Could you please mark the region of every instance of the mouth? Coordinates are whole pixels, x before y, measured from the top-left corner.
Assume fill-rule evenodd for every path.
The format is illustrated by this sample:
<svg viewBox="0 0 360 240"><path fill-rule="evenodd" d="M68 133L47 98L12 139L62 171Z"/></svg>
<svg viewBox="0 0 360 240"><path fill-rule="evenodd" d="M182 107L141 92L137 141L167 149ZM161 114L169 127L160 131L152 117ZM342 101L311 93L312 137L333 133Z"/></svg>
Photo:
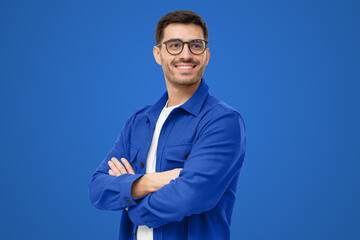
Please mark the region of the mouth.
<svg viewBox="0 0 360 240"><path fill-rule="evenodd" d="M183 63L181 64L175 64L174 67L180 72L190 72L195 68L196 68L197 65L195 64Z"/></svg>

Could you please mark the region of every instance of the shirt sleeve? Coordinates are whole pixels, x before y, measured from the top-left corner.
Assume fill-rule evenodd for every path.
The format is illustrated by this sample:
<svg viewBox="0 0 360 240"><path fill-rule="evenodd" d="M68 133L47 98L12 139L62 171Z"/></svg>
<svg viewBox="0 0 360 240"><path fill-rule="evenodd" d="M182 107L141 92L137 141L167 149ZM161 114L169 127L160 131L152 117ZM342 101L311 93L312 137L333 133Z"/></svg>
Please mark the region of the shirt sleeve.
<svg viewBox="0 0 360 240"><path fill-rule="evenodd" d="M146 225L153 228L159 227L168 223L181 221L185 217L195 214L199 214L214 208L222 196L234 176L238 174L241 168L245 154L245 133L244 124L240 115L236 112L225 111L218 113L204 124L198 139L193 145L190 153L178 178L177 178L155 192L148 195L140 202L135 206L131 206L128 211L129 216L132 222L137 225Z"/></svg>
<svg viewBox="0 0 360 240"><path fill-rule="evenodd" d="M120 160L123 157L129 160L129 152L126 146L126 136L131 124L130 118L125 125L121 133L112 149L102 162L93 175L89 185L89 197L92 204L97 208L103 210L120 210L137 204L136 199L133 199L131 195L131 190L133 182L140 178L144 174L123 174L119 176L113 176L108 173L109 169L108 162L113 156Z"/></svg>

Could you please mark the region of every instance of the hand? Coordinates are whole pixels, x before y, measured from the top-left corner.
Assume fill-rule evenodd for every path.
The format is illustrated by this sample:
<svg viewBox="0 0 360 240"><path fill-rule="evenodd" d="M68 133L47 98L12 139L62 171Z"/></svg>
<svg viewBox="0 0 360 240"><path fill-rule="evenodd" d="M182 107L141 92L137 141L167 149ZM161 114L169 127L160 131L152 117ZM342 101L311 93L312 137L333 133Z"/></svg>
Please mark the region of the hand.
<svg viewBox="0 0 360 240"><path fill-rule="evenodd" d="M177 168L168 171L160 172L155 172L146 174L135 181L132 186L131 193L132 197L135 198L141 197L156 191L165 185L169 184L171 180L175 180L179 175L182 168ZM123 165L114 157L112 157L108 164L110 168L109 170L109 174L115 176L119 176L123 174L135 174L135 173L131 165L125 158L120 158ZM128 210L128 207L125 209Z"/></svg>
<svg viewBox="0 0 360 240"><path fill-rule="evenodd" d="M135 173L131 165L125 158L121 158L121 163L122 161L123 165L119 162L117 158L113 157L112 156L111 161L108 161L108 164L110 168L108 172L110 173L108 174L115 176L119 176L123 174L129 173L130 174L135 174ZM125 165L125 169L124 167Z"/></svg>

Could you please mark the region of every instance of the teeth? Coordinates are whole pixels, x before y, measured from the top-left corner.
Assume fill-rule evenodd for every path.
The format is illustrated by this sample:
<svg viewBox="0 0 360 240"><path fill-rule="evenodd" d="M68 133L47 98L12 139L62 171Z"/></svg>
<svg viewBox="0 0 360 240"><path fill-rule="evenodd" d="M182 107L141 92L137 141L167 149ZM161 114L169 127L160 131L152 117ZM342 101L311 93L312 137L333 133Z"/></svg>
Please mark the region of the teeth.
<svg viewBox="0 0 360 240"><path fill-rule="evenodd" d="M184 69L190 69L194 67L190 66L180 66L177 68Z"/></svg>

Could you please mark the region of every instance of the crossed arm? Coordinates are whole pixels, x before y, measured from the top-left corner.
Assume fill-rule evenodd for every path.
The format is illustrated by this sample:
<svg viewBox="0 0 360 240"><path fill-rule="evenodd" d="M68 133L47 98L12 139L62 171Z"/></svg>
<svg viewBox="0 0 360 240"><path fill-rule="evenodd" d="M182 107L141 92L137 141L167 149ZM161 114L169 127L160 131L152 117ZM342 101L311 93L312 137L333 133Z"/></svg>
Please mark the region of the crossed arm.
<svg viewBox="0 0 360 240"><path fill-rule="evenodd" d="M129 159L129 154L126 150L124 135L127 135L126 129L131 127L125 127L121 133L110 153L106 156L104 160L94 173L89 184L89 197L92 204L97 208L103 210L117 210L126 209L130 206L138 204L135 202L138 198L143 197L155 192L179 176L179 174L182 169L174 169L169 171L143 174L145 173L135 173L135 172L129 162L125 158ZM121 163L119 160L122 158Z"/></svg>
<svg viewBox="0 0 360 240"><path fill-rule="evenodd" d="M128 216L135 225L145 225L155 228L171 222L181 221L184 217L205 212L215 207L232 180L236 179L240 170L245 154L245 143L244 126L241 118L238 114L231 112L224 112L208 120L202 129L196 142L192 145L191 154L185 162L183 169L174 169L169 171L144 174L136 174L128 161L122 158L120 163L115 157L120 159L122 155L127 157L124 144L123 135L128 133L122 133L111 152L93 175L89 188L90 199L95 207L105 210L119 210L128 208ZM137 198L145 196L140 202L133 202Z"/></svg>
<svg viewBox="0 0 360 240"><path fill-rule="evenodd" d="M180 172L183 168L176 168L171 170L162 172L155 172L146 174L141 177L134 182L131 189L131 194L133 198L137 198L145 196L151 193L156 191L162 187L167 184L172 180L174 180L178 177ZM131 165L125 158L121 158L122 165L116 157L112 157L108 164L110 168L108 172L111 175L115 176L119 176L123 174L135 174L135 173Z"/></svg>

